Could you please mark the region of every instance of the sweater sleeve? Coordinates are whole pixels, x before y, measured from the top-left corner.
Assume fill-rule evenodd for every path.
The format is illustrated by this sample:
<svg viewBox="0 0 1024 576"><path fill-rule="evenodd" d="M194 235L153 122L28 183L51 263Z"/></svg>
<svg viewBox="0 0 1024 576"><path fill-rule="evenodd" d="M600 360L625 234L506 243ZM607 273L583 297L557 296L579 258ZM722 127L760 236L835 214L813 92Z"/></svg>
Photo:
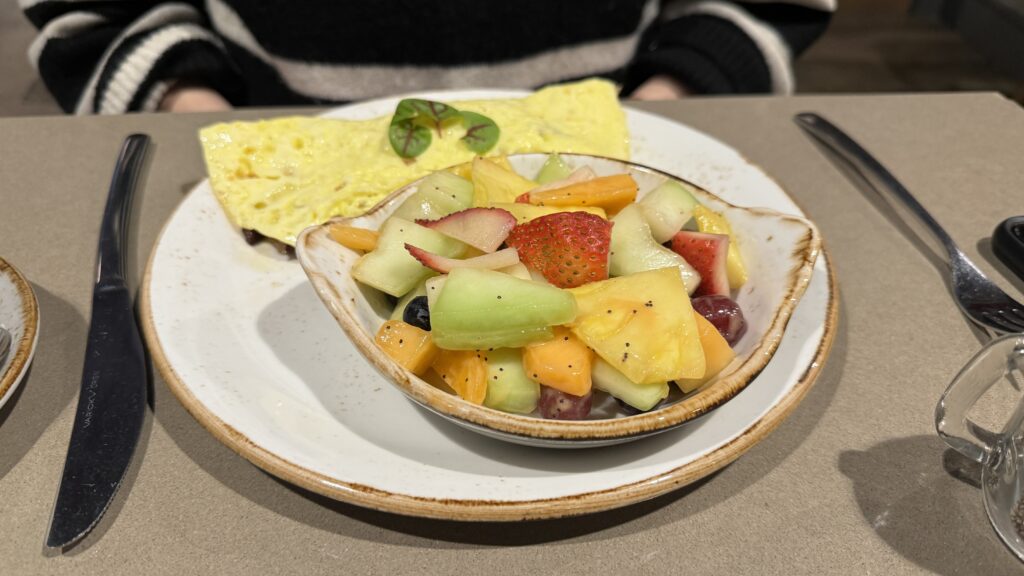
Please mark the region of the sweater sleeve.
<svg viewBox="0 0 1024 576"><path fill-rule="evenodd" d="M648 31L641 43L636 57L627 70L622 93L628 94L653 75L664 74L676 78L694 92L711 94L732 93L792 93L795 85L791 61L824 32L835 9L835 0L792 0L785 2L769 2L761 1L731 2L715 0L668 0L658 20Z"/></svg>
<svg viewBox="0 0 1024 576"><path fill-rule="evenodd" d="M175 82L183 81L208 86L220 92L229 100L238 103L242 84L219 39L205 24L204 16L195 5L184 2L163 2L140 0L100 0L81 2L62 0L19 0L23 11L40 32L29 49L29 58L47 87L65 111L80 114L110 114L156 109L162 98Z"/></svg>

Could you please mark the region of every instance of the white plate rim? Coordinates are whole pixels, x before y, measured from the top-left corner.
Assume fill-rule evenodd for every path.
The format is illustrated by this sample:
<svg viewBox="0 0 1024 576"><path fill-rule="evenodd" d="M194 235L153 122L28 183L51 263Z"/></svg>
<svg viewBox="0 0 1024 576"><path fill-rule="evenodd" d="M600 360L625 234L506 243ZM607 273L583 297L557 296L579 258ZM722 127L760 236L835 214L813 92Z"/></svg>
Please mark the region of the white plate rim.
<svg viewBox="0 0 1024 576"><path fill-rule="evenodd" d="M4 372L0 373L0 408L2 408L12 396L24 378L31 364L38 341L39 326L40 318L37 298L30 284L16 267L0 257L0 273L14 285L18 293L20 300L21 321L24 327L23 333L17 342L12 342L9 362L5 361L9 366Z"/></svg>
<svg viewBox="0 0 1024 576"><path fill-rule="evenodd" d="M164 225L147 263L140 299L142 326L155 366L179 401L217 439L263 470L296 485L331 498L371 508L408 515L457 520L500 521L562 517L600 511L635 503L669 492L715 472L733 461L765 437L791 413L811 388L821 371L834 341L838 320L838 291L835 273L827 247L823 240L820 261L827 283L827 302L821 337L812 358L787 393L757 419L751 422L736 437L687 463L639 481L622 484L612 488L557 497L514 500L432 498L391 492L367 485L339 480L299 465L263 447L233 427L207 408L193 393L168 360L155 326L150 298L153 265L164 235L181 209L181 204ZM522 91L476 90L464 91L417 93L416 97L458 100L471 98L512 97L524 95ZM730 147L701 132L705 138L717 142L734 153L738 159L770 178L765 172L751 163ZM409 96L399 96L361 103L353 107L380 105ZM677 122L642 111L628 109L630 113L656 118L660 121L681 126ZM325 113L330 117L352 107L342 107ZM209 181L205 181L193 188L193 193ZM779 187L788 199L795 204L783 188ZM823 271L816 267L816 275Z"/></svg>

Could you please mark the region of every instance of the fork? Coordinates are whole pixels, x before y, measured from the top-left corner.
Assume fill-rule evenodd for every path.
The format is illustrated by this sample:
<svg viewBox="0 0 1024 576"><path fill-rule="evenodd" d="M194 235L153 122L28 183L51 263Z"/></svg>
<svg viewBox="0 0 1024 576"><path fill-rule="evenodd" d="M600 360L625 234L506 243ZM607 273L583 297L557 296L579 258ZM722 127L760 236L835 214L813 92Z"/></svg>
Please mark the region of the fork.
<svg viewBox="0 0 1024 576"><path fill-rule="evenodd" d="M966 256L949 235L920 203L887 169L844 132L827 120L814 113L802 113L795 116L796 123L844 160L880 194L888 200L901 202L919 223L923 224L942 245L947 254L947 263L950 267L953 293L956 301L962 312L975 323L999 333L1024 333L1024 306L1009 296L983 274L977 266Z"/></svg>
<svg viewBox="0 0 1024 576"><path fill-rule="evenodd" d="M0 366L2 366L5 362L10 349L12 338L10 332L2 326L0 326Z"/></svg>

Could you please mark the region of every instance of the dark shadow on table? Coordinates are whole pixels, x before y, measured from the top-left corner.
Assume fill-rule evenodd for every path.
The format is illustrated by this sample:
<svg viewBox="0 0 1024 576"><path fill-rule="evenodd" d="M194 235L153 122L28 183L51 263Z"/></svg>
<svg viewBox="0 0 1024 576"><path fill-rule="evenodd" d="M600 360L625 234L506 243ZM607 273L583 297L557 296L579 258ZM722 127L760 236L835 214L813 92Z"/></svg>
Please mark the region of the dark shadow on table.
<svg viewBox="0 0 1024 576"><path fill-rule="evenodd" d="M894 551L925 569L942 575L966 574L991 575L1020 573L1021 565L1003 546L988 523L978 485L978 466L951 450L936 436L929 435L892 439L864 451L843 451L839 460L839 470L852 481L854 494L865 520Z"/></svg>
<svg viewBox="0 0 1024 576"><path fill-rule="evenodd" d="M600 533L599 538L611 538L681 521L731 498L756 482L785 460L810 435L834 397L844 367L847 336L845 324L841 318L832 353L816 383L802 403L780 427L731 466L710 477L654 499L622 508L579 517L507 523L491 522L476 523L422 519L371 510L329 499L275 479L238 457L208 434L179 404L166 385L157 384L157 419L180 449L208 473L240 495L272 511L318 529L364 540L381 541L380 529L401 533L386 537L390 543L418 547L516 546L559 541ZM294 296L302 291L290 291Z"/></svg>
<svg viewBox="0 0 1024 576"><path fill-rule="evenodd" d="M61 363L79 361L84 358L87 328L85 319L66 301L36 285L32 285L39 304L40 319L39 339L31 367L17 389L0 412L0 479L7 475L34 446L44 432L67 406L77 393L78 381L66 381ZM54 469L54 479L61 472Z"/></svg>

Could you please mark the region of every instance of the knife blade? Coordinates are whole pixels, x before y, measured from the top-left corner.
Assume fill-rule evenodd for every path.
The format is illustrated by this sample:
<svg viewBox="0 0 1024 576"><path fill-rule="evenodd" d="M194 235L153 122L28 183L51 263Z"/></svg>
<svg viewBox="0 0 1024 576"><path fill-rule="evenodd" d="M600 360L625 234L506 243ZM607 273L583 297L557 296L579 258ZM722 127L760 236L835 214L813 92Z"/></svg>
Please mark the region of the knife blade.
<svg viewBox="0 0 1024 576"><path fill-rule="evenodd" d="M62 548L72 545L86 535L103 515L121 484L132 457L142 429L147 398L148 375L143 346L135 320L132 297L125 279L127 233L131 204L149 143L148 135L134 134L126 138L117 160L101 225L90 325L79 398L67 455L46 542L48 548Z"/></svg>

